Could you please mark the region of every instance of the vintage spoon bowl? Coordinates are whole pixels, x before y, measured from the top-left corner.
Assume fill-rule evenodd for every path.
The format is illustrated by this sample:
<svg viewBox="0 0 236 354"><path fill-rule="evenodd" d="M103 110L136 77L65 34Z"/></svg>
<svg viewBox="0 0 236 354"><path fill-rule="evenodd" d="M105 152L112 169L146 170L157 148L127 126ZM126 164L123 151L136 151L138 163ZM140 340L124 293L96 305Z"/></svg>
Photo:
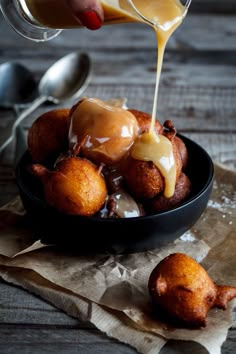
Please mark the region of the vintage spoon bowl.
<svg viewBox="0 0 236 354"><path fill-rule="evenodd" d="M36 81L32 73L25 67L19 63L15 62L6 62L0 65L0 107L14 109L16 105L19 105L27 103L33 100L37 85Z"/></svg>
<svg viewBox="0 0 236 354"><path fill-rule="evenodd" d="M0 65L0 107L6 109L13 109L17 117L20 113L21 109L27 104L32 101L35 97L38 86L33 74L31 71L21 64L17 62L6 62ZM27 145L22 126L18 125L15 132L16 138L15 153L14 155L16 164L27 148Z"/></svg>

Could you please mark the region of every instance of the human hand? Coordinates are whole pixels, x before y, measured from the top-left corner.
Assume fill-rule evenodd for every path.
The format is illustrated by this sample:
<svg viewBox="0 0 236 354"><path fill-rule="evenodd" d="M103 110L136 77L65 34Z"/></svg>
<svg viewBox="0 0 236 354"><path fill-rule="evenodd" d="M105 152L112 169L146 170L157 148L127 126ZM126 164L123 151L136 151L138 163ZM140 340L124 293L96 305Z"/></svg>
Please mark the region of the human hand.
<svg viewBox="0 0 236 354"><path fill-rule="evenodd" d="M102 26L104 18L103 10L99 0L64 0L67 5L71 10L74 16L81 24L89 29L94 30L98 29Z"/></svg>

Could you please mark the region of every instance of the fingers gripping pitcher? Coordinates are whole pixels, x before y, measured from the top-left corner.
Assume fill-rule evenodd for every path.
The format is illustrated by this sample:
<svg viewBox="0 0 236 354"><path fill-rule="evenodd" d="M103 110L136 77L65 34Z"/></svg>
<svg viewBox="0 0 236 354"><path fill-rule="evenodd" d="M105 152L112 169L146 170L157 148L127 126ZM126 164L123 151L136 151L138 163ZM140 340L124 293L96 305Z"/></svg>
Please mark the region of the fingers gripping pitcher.
<svg viewBox="0 0 236 354"><path fill-rule="evenodd" d="M76 18L75 18L64 0L0 0L0 7L5 18L10 25L21 35L29 39L36 41L46 41L51 39L58 35L63 29L83 27ZM191 0L180 1L180 0L116 0L100 0L104 13L104 24L113 24L129 22L143 22L155 27L162 26L161 20L164 20L165 26L172 22L174 13L178 12L180 17L184 17ZM165 18L160 19L159 15L165 11Z"/></svg>

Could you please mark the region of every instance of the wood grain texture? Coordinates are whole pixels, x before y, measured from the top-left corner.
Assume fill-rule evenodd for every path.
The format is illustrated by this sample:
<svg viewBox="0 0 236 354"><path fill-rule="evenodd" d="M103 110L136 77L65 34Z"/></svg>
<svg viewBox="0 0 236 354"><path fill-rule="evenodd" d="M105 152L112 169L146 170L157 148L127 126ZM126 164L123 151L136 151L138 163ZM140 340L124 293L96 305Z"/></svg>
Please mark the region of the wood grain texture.
<svg viewBox="0 0 236 354"><path fill-rule="evenodd" d="M236 36L236 0L193 0L187 17L168 43L165 55L161 81L158 110L158 119L162 122L166 119L172 119L178 131L199 143L206 149L214 161L236 168ZM85 95L105 99L113 97L127 97L129 107L151 112L154 92L156 63L156 43L153 31L145 25L133 24L105 27L98 31L91 32L85 29L64 31L53 41L37 44L20 37L8 26L0 15L0 64L6 61L16 61L25 65L34 72L36 79L39 80L47 68L60 57L72 51L89 52L93 62L93 76ZM4 354L50 353L113 354L135 354L136 350L107 337L91 325L72 318L36 296L0 280L0 352ZM18 194L14 171L14 142L0 155L0 206ZM232 354L236 352L236 311L233 328L229 332L228 337L222 348L222 354ZM161 354L170 354L189 353L189 344L172 341L162 349ZM51 105L44 105L22 123L26 134L32 123L41 113L56 107ZM0 110L0 129L14 118L14 114L8 110ZM206 354L205 350L197 345L191 345L191 353L196 354ZM74 102L67 102L59 106L70 106Z"/></svg>
<svg viewBox="0 0 236 354"><path fill-rule="evenodd" d="M50 353L82 353L88 354L107 353L116 354L118 353L131 354L137 353L137 351L114 340L107 337L100 332L93 326L68 316L46 302L41 300L32 294L4 282L0 282L0 289L1 293L0 302L0 347L1 353L31 353L32 349L35 354ZM189 353L189 343L175 341L171 341L162 350L160 354L178 354ZM234 326L229 333L228 339L224 344L222 350L222 354L232 354L235 347L236 325L236 320ZM205 350L197 344L191 343L191 351L195 354L206 354Z"/></svg>

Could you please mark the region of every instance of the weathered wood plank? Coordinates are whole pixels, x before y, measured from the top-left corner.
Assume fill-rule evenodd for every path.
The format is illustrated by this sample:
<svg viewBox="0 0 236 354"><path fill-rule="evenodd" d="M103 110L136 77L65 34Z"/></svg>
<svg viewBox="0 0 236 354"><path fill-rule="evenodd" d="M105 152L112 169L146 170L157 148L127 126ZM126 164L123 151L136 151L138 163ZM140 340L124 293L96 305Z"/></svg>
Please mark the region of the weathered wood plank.
<svg viewBox="0 0 236 354"><path fill-rule="evenodd" d="M30 325L47 326L59 326L72 327L95 328L87 323L83 323L76 319L72 318L63 312L57 309L49 303L32 294L25 290L2 281L0 281L0 324L5 328L4 324Z"/></svg>
<svg viewBox="0 0 236 354"><path fill-rule="evenodd" d="M0 60L2 61L7 60L6 53L16 60L16 49L18 60L29 57L30 59L35 61L40 53L45 55L44 59L45 63L56 56L62 50L67 51L78 49L82 51L96 50L100 50L104 52L104 61L106 56L106 52L113 51L115 47L120 50L125 48L131 50L135 49L144 50L157 47L154 33L148 26L140 24L128 24L124 25L105 26L98 31L88 31L87 29L69 30L65 30L56 38L50 41L43 43L36 43L25 39L17 34L6 24L4 20L0 17L0 33L8 34L1 37ZM176 49L180 48L220 50L235 50L236 46L235 35L236 31L235 27L236 15L218 15L194 14L190 12L176 32L174 34L168 44L168 48ZM48 51L51 47L54 51Z"/></svg>
<svg viewBox="0 0 236 354"><path fill-rule="evenodd" d="M112 354L116 354L120 353L125 354L133 354L138 352L135 349L113 340L106 337L102 334L98 332L92 333L91 331L87 332L83 330L65 329L56 329L51 330L47 329L35 329L31 327L24 327L18 329L14 327L15 329L7 328L0 332L1 339L0 342L0 352L6 354L11 354L15 353L20 354L40 354L45 353L74 354L78 353L85 354L102 354L107 353ZM190 344L186 342L170 342L161 350L160 354L188 354ZM234 331L230 331L228 340L224 344L222 348L222 354L230 354L234 353L235 344L234 339L235 335ZM191 343L191 352L194 354L206 354L206 350L196 344Z"/></svg>
<svg viewBox="0 0 236 354"><path fill-rule="evenodd" d="M4 327L0 326L0 351L5 354L10 353L35 353L39 354L46 353L85 353L83 354L92 353L117 353L121 351L128 354L137 353L134 349L107 337L98 331L68 328L70 329L52 327L51 329L46 326L33 326L35 325L27 326L14 326L14 331L12 326L4 326Z"/></svg>
<svg viewBox="0 0 236 354"><path fill-rule="evenodd" d="M218 134L214 133L210 134L206 133L200 133L202 134L196 133L183 132L186 136L193 140L203 147L208 153L214 161L223 164L229 168L236 168L236 134Z"/></svg>
<svg viewBox="0 0 236 354"><path fill-rule="evenodd" d="M227 87L228 90L236 88L236 60L235 62L236 51L222 52L218 51L210 52L206 51L202 52L192 50L186 51L167 51L164 60L161 81L161 86L165 84L167 87L178 85L208 87L218 87L218 89ZM91 60L93 65L92 72L93 73L91 83L96 85L113 84L121 86L130 84L137 85L146 87L146 85L154 85L156 77L156 54L155 50L150 50L147 55L142 51L133 51L123 50L116 53L109 52L104 59L104 54L101 50L94 53L90 53ZM36 60L25 57L25 60L18 60L18 62L28 67L33 66L31 69L38 81L46 70L57 60L68 53L62 51L52 59L44 60L44 56L41 56ZM39 63L44 62L44 68ZM4 116L7 112L3 111Z"/></svg>
<svg viewBox="0 0 236 354"><path fill-rule="evenodd" d="M188 82L187 72L189 71L189 77L198 75L191 73L188 65L185 71L182 67L182 75L186 75L186 79L182 78L176 78L174 70L163 74L161 82L158 103L158 118L162 123L167 119L172 119L178 129L187 131L210 132L227 132L232 133L236 131L235 121L236 105L236 87L212 85L195 85ZM137 84L105 83L99 84L91 83L83 95L90 97L96 97L102 99L125 97L127 98L127 103L129 107L139 109L151 113L152 111L154 91L154 83L145 84L140 82ZM28 129L36 118L43 113L52 109L62 107L71 107L74 102L67 102L63 105L58 106L50 105L45 105L40 108L23 122L23 126ZM15 117L13 115L0 110L0 128ZM177 76L181 71L176 66ZM232 79L236 82L236 79Z"/></svg>
<svg viewBox="0 0 236 354"><path fill-rule="evenodd" d="M56 329L52 330L44 329L21 328L12 330L11 328L7 328L3 331L0 330L1 339L3 336L2 343L0 339L0 352L6 354L11 354L15 353L20 354L40 354L45 353L74 354L78 353L85 354L102 354L107 353L112 354L116 354L120 353L125 354L133 354L138 352L135 349L107 338L99 332L94 333L69 329L70 330ZM189 354L189 343L181 342L170 342L161 350L160 354ZM222 354L230 354L234 353L235 344L233 339L236 334L232 331L229 336L229 339L224 344L222 348ZM194 354L206 354L206 350L196 344L191 343L191 352ZM5 344L3 341L6 335Z"/></svg>
<svg viewBox="0 0 236 354"><path fill-rule="evenodd" d="M236 4L234 0L227 0L223 1L217 0L193 0L191 4L190 9L191 12L202 13L206 12L210 13L231 14L236 11Z"/></svg>
<svg viewBox="0 0 236 354"><path fill-rule="evenodd" d="M38 354L45 353L93 353L124 353L128 354L137 353L136 350L114 340L109 338L96 330L93 326L81 322L68 316L37 297L21 289L1 281L0 286L1 291L0 306L3 310L1 311L0 338L0 347L1 353L34 353ZM162 349L161 354L176 354L189 352L189 343L171 341ZM230 330L227 342L223 345L222 354L232 353L234 346L235 330ZM206 352L198 345L191 344L191 351L201 354ZM9 310L9 318L3 318L4 311L4 307Z"/></svg>

